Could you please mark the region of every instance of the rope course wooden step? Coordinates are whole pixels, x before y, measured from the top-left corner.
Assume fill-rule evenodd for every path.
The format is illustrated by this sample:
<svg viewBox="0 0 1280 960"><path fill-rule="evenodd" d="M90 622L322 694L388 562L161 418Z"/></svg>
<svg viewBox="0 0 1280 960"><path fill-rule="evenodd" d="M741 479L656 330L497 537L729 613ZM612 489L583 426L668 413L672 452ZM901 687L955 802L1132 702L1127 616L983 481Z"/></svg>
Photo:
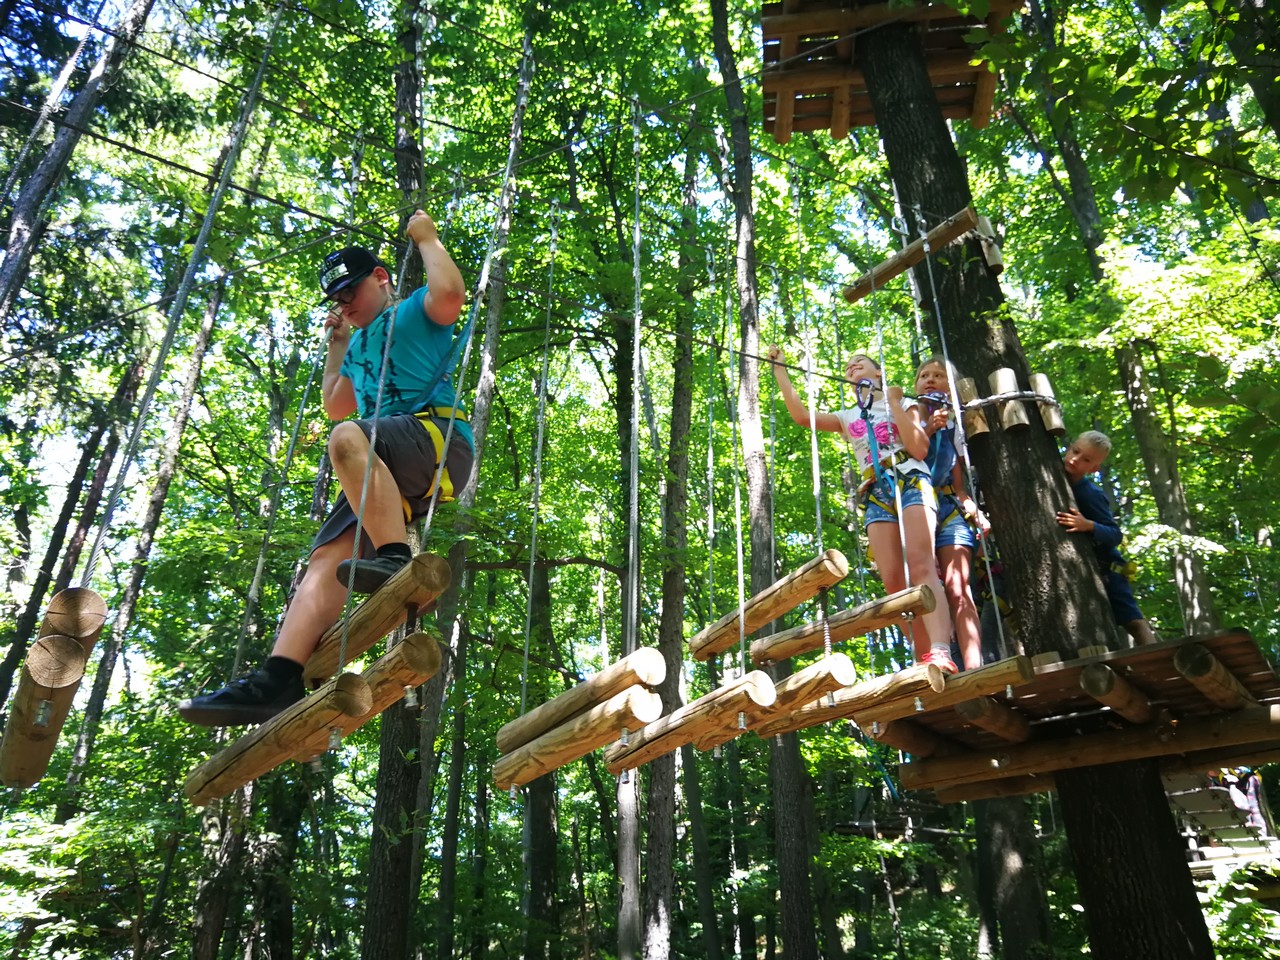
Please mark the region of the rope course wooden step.
<svg viewBox="0 0 1280 960"><path fill-rule="evenodd" d="M291 759L309 760L325 752L332 735L346 736L403 698L408 688L418 686L435 675L441 664L441 653L436 639L424 633L414 633L402 640L359 675L347 673L326 682L321 687L270 720L248 732L192 771L185 784L185 795L198 807L225 796Z"/></svg>
<svg viewBox="0 0 1280 960"><path fill-rule="evenodd" d="M0 785L20 789L32 786L44 776L86 669L90 652L101 634L107 615L106 603L98 594L85 588L71 588L60 592L51 599L35 640L26 655L0 742Z"/></svg>
<svg viewBox="0 0 1280 960"><path fill-rule="evenodd" d="M969 119L975 127L984 127L990 118L997 78L986 63L976 62L978 53L965 37L976 27L986 25L993 33L1002 30L1001 22L1022 3L1018 0L991 0L985 19L964 15L942 3L867 2L863 0L780 0L763 4L762 15L764 125L778 143L787 143L794 132L830 130L834 139L844 139L851 128L877 124L863 71L856 59L855 36L878 26L905 22L916 26L924 50L928 71L942 115L950 119Z"/></svg>
<svg viewBox="0 0 1280 960"><path fill-rule="evenodd" d="M615 775L638 767L687 744L705 744L702 749L710 749L726 729L738 730L739 714L758 708L769 707L776 699L776 689L770 677L762 671L752 671L731 681L669 714L651 722L629 737L627 744L615 743L605 754L607 768Z"/></svg>
<svg viewBox="0 0 1280 960"><path fill-rule="evenodd" d="M936 601L931 590L926 586L914 586L836 613L829 617L826 624L832 643L841 642L887 626L903 623L908 618L935 610ZM757 667L777 662L823 647L825 640L822 621L815 621L751 642L750 655Z"/></svg>
<svg viewBox="0 0 1280 960"><path fill-rule="evenodd" d="M1280 681L1248 632L1231 631L1208 638L1188 638L1121 651L1092 650L1089 657L1037 665L1032 678L1011 684L1007 691L989 690L956 700L954 694L985 671L949 678L942 694L921 698L921 709L911 713L876 706L853 716L858 724L908 718L962 749L948 755L917 759L900 767L902 785L908 789L934 789L942 802L1052 790L1054 771L1143 758L1162 758L1165 773L1211 769L1274 757L1280 750Z"/></svg>
<svg viewBox="0 0 1280 960"><path fill-rule="evenodd" d="M346 662L340 663L342 644L342 622L337 623L323 634L314 652L304 667L304 680L314 685L336 674L343 666L369 649L393 630L435 601L449 587L451 575L447 559L423 552L391 577L383 587L360 603L351 613L346 650Z"/></svg>
<svg viewBox="0 0 1280 960"><path fill-rule="evenodd" d="M874 290L882 289L886 283L923 261L927 251L940 250L976 227L978 223L978 217L970 207L965 207L929 231L926 238L917 239L901 249L860 277L844 289L843 294L848 302L853 303L867 296Z"/></svg>
<svg viewBox="0 0 1280 960"><path fill-rule="evenodd" d="M561 694L501 727L496 738L501 755L493 766L493 779L500 789L523 785L619 738L624 730L630 733L659 718L662 711L661 697L650 689L659 685L666 677L665 657L655 648L640 648Z"/></svg>
<svg viewBox="0 0 1280 960"><path fill-rule="evenodd" d="M701 631L688 641L690 653L695 659L703 661L732 647L742 635L749 635L842 580L848 573L848 562L842 553L831 548L797 570L746 600L741 610L735 609ZM739 627L740 614L744 625Z"/></svg>

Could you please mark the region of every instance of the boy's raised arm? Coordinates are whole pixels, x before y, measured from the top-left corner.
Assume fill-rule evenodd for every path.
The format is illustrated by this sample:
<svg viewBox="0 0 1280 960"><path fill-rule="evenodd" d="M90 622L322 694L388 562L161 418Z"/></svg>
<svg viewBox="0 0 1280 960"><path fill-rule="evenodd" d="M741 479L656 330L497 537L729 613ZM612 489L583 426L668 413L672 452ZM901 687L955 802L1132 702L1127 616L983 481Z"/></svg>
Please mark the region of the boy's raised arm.
<svg viewBox="0 0 1280 960"><path fill-rule="evenodd" d="M441 242L433 219L424 210L417 210L406 224L406 233L415 244L422 259L427 290L424 302L424 312L428 319L441 326L453 325L459 316L466 297L466 289L460 271Z"/></svg>

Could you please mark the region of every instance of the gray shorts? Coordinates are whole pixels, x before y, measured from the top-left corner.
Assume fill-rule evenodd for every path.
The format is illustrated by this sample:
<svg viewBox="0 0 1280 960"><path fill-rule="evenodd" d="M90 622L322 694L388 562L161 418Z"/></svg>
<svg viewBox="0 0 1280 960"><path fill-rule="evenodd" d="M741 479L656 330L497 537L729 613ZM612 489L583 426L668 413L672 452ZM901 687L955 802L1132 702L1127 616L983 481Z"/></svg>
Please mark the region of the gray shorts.
<svg viewBox="0 0 1280 960"><path fill-rule="evenodd" d="M406 524L427 513L437 475L438 453L448 429L448 418L400 414L378 418L374 450L389 470L401 494ZM470 478L474 463L474 452L469 443L455 431L447 451L440 503L448 502L464 487ZM356 523L356 514L345 493L341 493L312 543L312 551L336 538ZM373 420L354 421L369 438L372 434ZM362 533L362 555L373 556L374 547Z"/></svg>

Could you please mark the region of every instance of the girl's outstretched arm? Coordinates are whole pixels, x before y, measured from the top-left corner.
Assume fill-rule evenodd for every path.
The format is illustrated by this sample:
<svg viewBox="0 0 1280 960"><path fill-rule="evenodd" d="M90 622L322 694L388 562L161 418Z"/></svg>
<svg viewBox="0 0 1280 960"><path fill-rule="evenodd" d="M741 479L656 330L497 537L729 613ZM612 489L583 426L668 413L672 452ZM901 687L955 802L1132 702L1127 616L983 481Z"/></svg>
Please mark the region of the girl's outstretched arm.
<svg viewBox="0 0 1280 960"><path fill-rule="evenodd" d="M785 357L780 347L771 345L766 354L788 411L795 423L806 428L811 426L809 407L804 403L790 380L785 363ZM819 430L843 434L844 428L840 418L833 413L814 410L813 425Z"/></svg>

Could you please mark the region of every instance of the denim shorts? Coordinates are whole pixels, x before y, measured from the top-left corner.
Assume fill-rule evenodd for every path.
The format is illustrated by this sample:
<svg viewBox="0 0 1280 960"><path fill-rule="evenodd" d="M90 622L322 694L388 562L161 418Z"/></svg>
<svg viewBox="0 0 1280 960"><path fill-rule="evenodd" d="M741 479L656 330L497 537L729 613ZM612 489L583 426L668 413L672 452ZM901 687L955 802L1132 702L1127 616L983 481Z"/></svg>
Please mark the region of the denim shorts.
<svg viewBox="0 0 1280 960"><path fill-rule="evenodd" d="M893 473L888 476L878 478L864 496L865 514L865 525L883 522L897 523L898 519L894 488ZM912 505L920 505L937 512L937 497L928 475L918 470L904 476L898 473L899 494L903 510Z"/></svg>
<svg viewBox="0 0 1280 960"><path fill-rule="evenodd" d="M935 537L935 549L953 546L960 546L975 550L977 546L977 538L973 528L964 516L955 498L949 495L942 495L939 499L937 529Z"/></svg>

